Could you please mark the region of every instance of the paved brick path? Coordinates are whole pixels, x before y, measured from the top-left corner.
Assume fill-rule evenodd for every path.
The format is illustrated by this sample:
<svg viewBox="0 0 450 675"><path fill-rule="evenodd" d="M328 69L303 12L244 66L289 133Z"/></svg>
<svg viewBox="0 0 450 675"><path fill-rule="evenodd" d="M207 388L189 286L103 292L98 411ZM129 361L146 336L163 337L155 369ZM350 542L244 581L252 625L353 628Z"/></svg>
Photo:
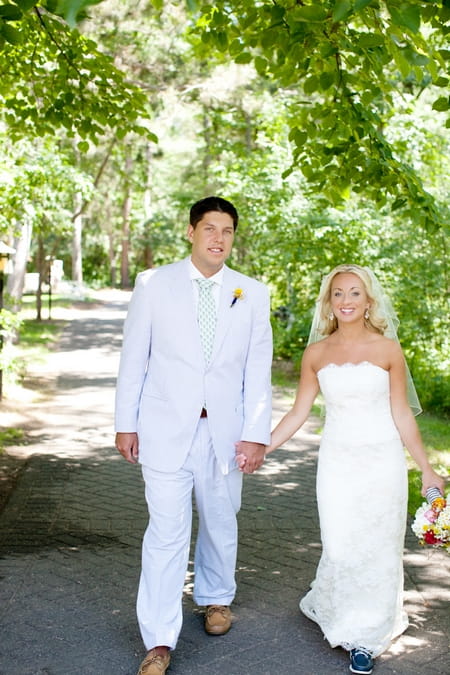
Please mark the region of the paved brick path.
<svg viewBox="0 0 450 675"><path fill-rule="evenodd" d="M28 458L0 518L0 675L135 675L143 653L135 617L134 605L140 565L140 542L147 518L139 469L124 462L113 448L112 407L126 296L117 293L103 296L97 305L73 313L58 346L45 365L35 364L34 375L46 388L33 404L33 415L42 422L32 430L32 443L27 449ZM238 593L233 608L236 623L230 633L221 638L205 636L200 613L191 600L192 567L186 581L184 626L169 672L175 675L319 675L348 672L348 656L342 649L331 650L316 626L298 612L298 599L307 590L320 554L314 484L318 439L311 421L304 432L268 460L262 471L245 479L243 506L239 518ZM406 606L411 618L411 628L377 661L375 674L428 675L450 673L448 657L450 578L449 557L439 551L428 553L419 549L412 534L408 532L405 559ZM274 417L278 417L289 401L276 391Z"/></svg>

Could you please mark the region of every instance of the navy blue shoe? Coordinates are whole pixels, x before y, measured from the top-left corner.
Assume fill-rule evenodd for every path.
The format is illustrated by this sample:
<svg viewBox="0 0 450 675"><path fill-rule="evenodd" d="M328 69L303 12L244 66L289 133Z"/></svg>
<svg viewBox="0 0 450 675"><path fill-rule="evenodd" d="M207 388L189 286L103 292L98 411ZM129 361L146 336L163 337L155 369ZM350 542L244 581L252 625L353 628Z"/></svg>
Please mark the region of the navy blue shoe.
<svg viewBox="0 0 450 675"><path fill-rule="evenodd" d="M350 651L350 664L349 668L351 672L356 673L361 673L368 674L372 673L373 667L373 659L371 653L367 650L363 648L355 648Z"/></svg>

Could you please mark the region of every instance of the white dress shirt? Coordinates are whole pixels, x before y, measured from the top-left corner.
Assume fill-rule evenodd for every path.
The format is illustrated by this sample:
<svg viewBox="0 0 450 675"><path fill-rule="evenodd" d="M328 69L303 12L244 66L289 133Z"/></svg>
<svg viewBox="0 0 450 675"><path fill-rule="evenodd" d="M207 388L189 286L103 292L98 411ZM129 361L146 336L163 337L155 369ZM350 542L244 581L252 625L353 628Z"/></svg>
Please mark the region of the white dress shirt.
<svg viewBox="0 0 450 675"><path fill-rule="evenodd" d="M224 268L223 267L215 274L210 277L205 277L196 267L190 258L190 276L194 294L194 298L196 309L198 309L199 287L195 280L198 279L207 279L214 282L214 286L211 288L217 311L218 308L221 288L223 281Z"/></svg>

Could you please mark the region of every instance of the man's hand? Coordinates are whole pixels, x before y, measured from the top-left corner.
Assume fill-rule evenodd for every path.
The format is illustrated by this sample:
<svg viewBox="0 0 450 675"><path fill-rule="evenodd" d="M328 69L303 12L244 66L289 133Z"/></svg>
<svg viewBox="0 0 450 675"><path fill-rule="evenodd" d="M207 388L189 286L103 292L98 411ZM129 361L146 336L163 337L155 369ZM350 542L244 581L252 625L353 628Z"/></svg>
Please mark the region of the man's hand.
<svg viewBox="0 0 450 675"><path fill-rule="evenodd" d="M264 462L266 446L263 444L245 441L239 441L236 445L236 454L239 468L242 472L250 474L262 466ZM245 462L243 461L243 457L246 457Z"/></svg>
<svg viewBox="0 0 450 675"><path fill-rule="evenodd" d="M116 435L115 442L116 448L127 461L134 464L137 463L139 452L138 436L136 432L118 432Z"/></svg>

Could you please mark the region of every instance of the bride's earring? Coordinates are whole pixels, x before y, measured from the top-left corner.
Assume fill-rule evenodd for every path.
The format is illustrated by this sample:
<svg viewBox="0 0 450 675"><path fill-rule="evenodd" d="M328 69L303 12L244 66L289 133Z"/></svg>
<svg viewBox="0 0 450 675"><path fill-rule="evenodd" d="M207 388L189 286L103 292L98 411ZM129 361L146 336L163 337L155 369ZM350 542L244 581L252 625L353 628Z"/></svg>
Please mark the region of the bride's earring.
<svg viewBox="0 0 450 675"><path fill-rule="evenodd" d="M328 318L331 322L334 318L334 313L331 311L328 317Z"/></svg>
<svg viewBox="0 0 450 675"><path fill-rule="evenodd" d="M367 321L369 318L369 310L368 308L365 310L364 317Z"/></svg>

